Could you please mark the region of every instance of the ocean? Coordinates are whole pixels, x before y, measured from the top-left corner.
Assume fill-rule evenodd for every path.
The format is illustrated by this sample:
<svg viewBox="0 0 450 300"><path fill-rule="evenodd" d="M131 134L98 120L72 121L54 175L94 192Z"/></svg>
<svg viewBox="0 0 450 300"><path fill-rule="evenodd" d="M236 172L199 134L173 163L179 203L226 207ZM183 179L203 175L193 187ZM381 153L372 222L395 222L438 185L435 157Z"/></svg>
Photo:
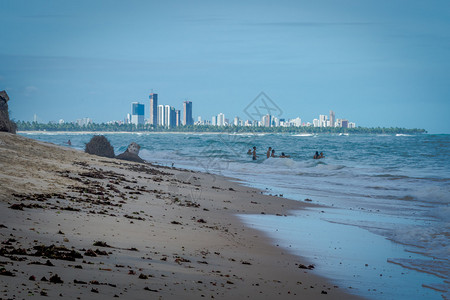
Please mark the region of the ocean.
<svg viewBox="0 0 450 300"><path fill-rule="evenodd" d="M290 216L284 217L265 215L239 215L240 219L248 226L262 231L273 239L273 243L303 257L310 263L315 265L314 272L328 278L341 288L370 299L450 299L450 264L449 260L450 214L450 135L400 135L264 134L236 134L223 132L219 134L154 133L104 133L118 154L126 150L127 145L133 141L141 145L140 157L153 163L184 168L223 175L240 180L243 184L261 189L264 193L316 204L317 207L293 212ZM83 149L94 133L21 132L20 134L35 139L63 145L70 139L74 148ZM277 156L283 152L291 158L266 158L267 147L273 147ZM255 162L247 152L253 146L257 147L258 158ZM318 160L311 159L316 151L324 152L325 158Z"/></svg>

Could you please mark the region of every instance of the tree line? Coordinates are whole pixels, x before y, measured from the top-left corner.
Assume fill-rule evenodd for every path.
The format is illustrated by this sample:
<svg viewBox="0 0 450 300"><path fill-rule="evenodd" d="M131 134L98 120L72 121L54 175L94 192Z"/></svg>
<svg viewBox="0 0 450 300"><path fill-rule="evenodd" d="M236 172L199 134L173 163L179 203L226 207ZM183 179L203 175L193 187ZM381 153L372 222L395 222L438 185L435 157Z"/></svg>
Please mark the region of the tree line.
<svg viewBox="0 0 450 300"><path fill-rule="evenodd" d="M310 134L328 133L333 134L345 133L360 134L419 134L426 133L426 130L417 128L411 129L395 127L377 127L373 128L361 127L352 128L330 127L256 127L234 126L221 127L217 126L207 125L182 126L169 128L149 125L119 124L115 123L111 124L103 123L93 123L83 126L73 123L45 123L18 121L17 124L18 131L65 131L69 132L78 131L109 132L208 132L215 133L219 132L236 133L284 133L299 134L303 133Z"/></svg>

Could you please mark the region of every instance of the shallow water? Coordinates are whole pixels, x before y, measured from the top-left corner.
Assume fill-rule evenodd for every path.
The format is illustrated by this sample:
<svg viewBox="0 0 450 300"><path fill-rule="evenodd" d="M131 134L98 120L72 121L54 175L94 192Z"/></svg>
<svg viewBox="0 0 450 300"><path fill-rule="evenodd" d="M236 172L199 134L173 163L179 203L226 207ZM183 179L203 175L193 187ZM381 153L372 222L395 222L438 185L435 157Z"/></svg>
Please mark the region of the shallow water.
<svg viewBox="0 0 450 300"><path fill-rule="evenodd" d="M244 180L245 184L259 188L270 194L275 194L303 202L307 198L325 207L306 211L294 212L294 216L284 218L269 216L241 216L244 222L265 232L281 246L308 259L317 266L315 272L329 277L342 287L352 287L351 292L375 299L441 299L442 293L449 299L450 205L450 135L397 136L393 135L359 135L341 136L335 135L225 134L105 134L114 147L117 154L124 151L131 140L141 144L141 157L152 162L220 174ZM70 138L74 147L82 150L93 134L21 133L26 136L63 145ZM274 158L266 159L265 152L268 146L274 147L276 154L284 152L292 157L288 159ZM258 148L259 159L255 162L245 152L254 145ZM321 160L310 159L315 151L324 151L326 158Z"/></svg>

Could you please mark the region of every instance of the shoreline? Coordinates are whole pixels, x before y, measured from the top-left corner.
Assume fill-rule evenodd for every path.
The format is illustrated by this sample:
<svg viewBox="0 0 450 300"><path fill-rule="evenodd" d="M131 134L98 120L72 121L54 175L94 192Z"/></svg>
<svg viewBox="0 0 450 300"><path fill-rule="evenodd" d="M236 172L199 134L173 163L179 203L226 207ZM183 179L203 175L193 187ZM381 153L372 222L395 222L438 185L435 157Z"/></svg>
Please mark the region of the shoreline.
<svg viewBox="0 0 450 300"><path fill-rule="evenodd" d="M2 241L7 240L10 244L0 257L0 267L17 276L0 276L0 281L9 286L5 298L30 293L89 298L97 298L99 294L136 299L160 296L164 299L187 298L225 298L250 296L265 299L302 297L306 299L361 299L317 276L302 257L295 256L272 244L272 240L260 231L246 227L237 214L268 214L282 218L290 212L314 205L262 194L259 190L245 186L233 179L205 173L127 162L88 155L72 149L29 139L25 137L0 133L0 162L8 167L0 173L2 193L0 197L1 215L0 234ZM53 267L44 264L49 255L36 258L35 248L42 244L63 246L83 255L73 262L57 259L49 259ZM40 282L41 276L53 277L56 273L65 283ZM27 264L36 260L41 264ZM28 280L34 275L36 281Z"/></svg>
<svg viewBox="0 0 450 300"><path fill-rule="evenodd" d="M274 134L306 136L311 135L344 135L384 135L391 136L402 135L409 136L432 135L446 135L449 133L428 133L430 132L422 133L371 133L367 132L363 133L355 132L342 133L336 132L335 133L329 132L251 132L253 131L235 132L228 131L225 126L223 131L213 131L209 132L197 131L129 131L36 131L18 130L16 134L75 134L79 135L86 134L86 135L91 134L95 135L100 134L187 134L200 134L205 135L209 134L214 135L224 134L237 135L265 135Z"/></svg>

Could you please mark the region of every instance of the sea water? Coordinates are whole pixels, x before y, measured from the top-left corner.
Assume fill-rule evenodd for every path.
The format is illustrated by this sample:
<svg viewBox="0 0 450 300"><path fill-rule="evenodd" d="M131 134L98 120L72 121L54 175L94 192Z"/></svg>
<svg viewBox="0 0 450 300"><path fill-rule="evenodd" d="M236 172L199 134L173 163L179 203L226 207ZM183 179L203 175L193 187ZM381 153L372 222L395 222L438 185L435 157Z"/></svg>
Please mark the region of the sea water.
<svg viewBox="0 0 450 300"><path fill-rule="evenodd" d="M133 140L142 146L140 156L150 162L228 176L241 180L244 184L259 188L266 193L320 205L315 208L293 212L289 217L262 215L240 215L241 220L248 226L259 229L272 238L275 244L303 257L315 266L314 272L327 277L342 288L365 297L375 299L450 299L449 259L450 215L450 135L336 135L242 134L224 133L218 134L189 134L105 133L118 154L126 150L127 145ZM64 145L70 139L73 147L83 149L93 133L24 133L25 136ZM267 147L275 149L275 156L283 152L291 158L266 158ZM255 162L247 152L253 146L257 147L258 158ZM316 151L324 152L325 158L318 160L311 159Z"/></svg>

